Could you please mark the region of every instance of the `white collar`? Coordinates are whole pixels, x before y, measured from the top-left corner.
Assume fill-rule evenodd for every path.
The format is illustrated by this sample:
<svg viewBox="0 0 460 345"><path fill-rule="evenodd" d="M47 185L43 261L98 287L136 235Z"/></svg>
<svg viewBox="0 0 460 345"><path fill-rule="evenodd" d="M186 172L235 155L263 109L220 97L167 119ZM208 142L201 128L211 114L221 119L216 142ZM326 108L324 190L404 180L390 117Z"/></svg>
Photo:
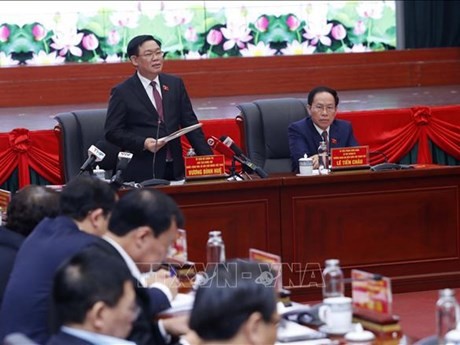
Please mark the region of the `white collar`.
<svg viewBox="0 0 460 345"><path fill-rule="evenodd" d="M142 283L143 279L140 271L135 263L126 251L114 240L106 235L104 235L103 238L105 240L113 246L119 253L121 255L132 275L136 280Z"/></svg>
<svg viewBox="0 0 460 345"><path fill-rule="evenodd" d="M136 345L134 342L123 339L102 334L98 333L91 332L86 330L78 329L66 326L62 326L61 331L76 337L90 342L95 344L102 345Z"/></svg>
<svg viewBox="0 0 460 345"><path fill-rule="evenodd" d="M315 128L320 135L321 136L323 135L321 134L325 131L319 127L313 122L313 124ZM328 139L329 137L330 125L326 130L328 134Z"/></svg>

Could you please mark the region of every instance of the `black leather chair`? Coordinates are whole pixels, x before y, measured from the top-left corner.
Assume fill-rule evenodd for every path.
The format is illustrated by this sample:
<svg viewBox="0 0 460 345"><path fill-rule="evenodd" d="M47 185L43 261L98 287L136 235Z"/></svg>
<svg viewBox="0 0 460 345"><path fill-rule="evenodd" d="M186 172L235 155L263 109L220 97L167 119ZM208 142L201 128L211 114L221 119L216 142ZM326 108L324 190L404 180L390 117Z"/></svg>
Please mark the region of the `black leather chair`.
<svg viewBox="0 0 460 345"><path fill-rule="evenodd" d="M80 110L56 114L55 118L58 122L61 133L60 138L60 155L62 170L64 174L65 183L78 174L82 165L88 157L88 149L91 145L95 145L106 154L104 160L98 163L100 168L111 172L115 169L117 161L117 155L120 149L104 140L104 127L106 116L106 109L89 109L85 110Z"/></svg>
<svg viewBox="0 0 460 345"><path fill-rule="evenodd" d="M287 131L289 124L307 116L306 101L294 98L276 98L274 99L262 99L237 105L241 112L239 116L241 117L243 121L245 148L248 158L263 169L268 173L287 172L291 172L292 168Z"/></svg>

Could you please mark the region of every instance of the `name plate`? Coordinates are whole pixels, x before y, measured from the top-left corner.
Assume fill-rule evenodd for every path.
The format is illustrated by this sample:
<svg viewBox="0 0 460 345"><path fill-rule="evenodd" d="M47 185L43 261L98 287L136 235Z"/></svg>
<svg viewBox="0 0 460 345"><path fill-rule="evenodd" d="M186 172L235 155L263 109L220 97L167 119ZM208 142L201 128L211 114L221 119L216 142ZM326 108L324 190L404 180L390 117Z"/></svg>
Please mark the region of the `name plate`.
<svg viewBox="0 0 460 345"><path fill-rule="evenodd" d="M349 169L356 169L369 168L369 150L368 146L359 146L355 147L333 148L331 150L331 166L332 170Z"/></svg>
<svg viewBox="0 0 460 345"><path fill-rule="evenodd" d="M225 160L224 155L208 155L206 156L197 156L185 157L185 178L188 179L198 178L213 177L220 177L225 176Z"/></svg>

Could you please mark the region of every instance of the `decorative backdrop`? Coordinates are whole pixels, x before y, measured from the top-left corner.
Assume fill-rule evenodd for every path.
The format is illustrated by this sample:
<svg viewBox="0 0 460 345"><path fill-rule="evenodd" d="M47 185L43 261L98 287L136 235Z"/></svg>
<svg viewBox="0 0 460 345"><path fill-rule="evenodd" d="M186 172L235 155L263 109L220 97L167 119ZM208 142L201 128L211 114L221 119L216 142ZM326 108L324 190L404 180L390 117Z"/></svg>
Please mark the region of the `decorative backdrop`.
<svg viewBox="0 0 460 345"><path fill-rule="evenodd" d="M138 34L151 33L161 39L167 59L194 59L286 55L302 55L320 53L378 51L396 48L396 21L394 0L371 1L359 1L239 1L60 1L3 1L0 16L0 67L19 65L49 65L73 62L108 63L126 61L126 46L129 39Z"/></svg>

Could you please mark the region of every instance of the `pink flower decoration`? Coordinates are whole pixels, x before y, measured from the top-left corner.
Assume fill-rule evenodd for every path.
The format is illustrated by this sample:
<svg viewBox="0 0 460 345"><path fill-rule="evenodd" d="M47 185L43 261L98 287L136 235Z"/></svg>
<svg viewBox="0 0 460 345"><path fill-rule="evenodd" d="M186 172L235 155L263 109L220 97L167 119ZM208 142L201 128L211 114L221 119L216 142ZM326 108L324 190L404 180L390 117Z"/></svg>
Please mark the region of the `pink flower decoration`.
<svg viewBox="0 0 460 345"><path fill-rule="evenodd" d="M269 21L267 17L266 16L262 16L258 18L255 24L255 27L261 32L265 32L267 29L269 25Z"/></svg>
<svg viewBox="0 0 460 345"><path fill-rule="evenodd" d="M332 37L337 40L341 40L345 38L347 33L346 32L345 28L340 23L332 28L331 33Z"/></svg>
<svg viewBox="0 0 460 345"><path fill-rule="evenodd" d="M111 30L108 35L107 39L107 43L112 46L118 44L120 40L120 36L118 32L115 30Z"/></svg>
<svg viewBox="0 0 460 345"><path fill-rule="evenodd" d="M85 35L82 40L82 46L87 50L95 50L99 45L99 41L95 35L93 34L88 34L90 35Z"/></svg>
<svg viewBox="0 0 460 345"><path fill-rule="evenodd" d="M296 16L292 15L291 15L287 17L286 23L288 27L291 31L295 31L300 26L300 22Z"/></svg>
<svg viewBox="0 0 460 345"><path fill-rule="evenodd" d="M166 85L162 85L162 89L165 91L169 91L169 87Z"/></svg>
<svg viewBox="0 0 460 345"><path fill-rule="evenodd" d="M196 42L198 39L198 37L196 29L190 26L190 27L187 28L184 34L184 38L185 37L187 41L192 42Z"/></svg>
<svg viewBox="0 0 460 345"><path fill-rule="evenodd" d="M223 36L220 30L217 30L214 29L210 30L207 36L207 42L211 45L217 45L221 43Z"/></svg>
<svg viewBox="0 0 460 345"><path fill-rule="evenodd" d="M37 24L33 27L32 32L33 36L36 41L40 41L45 37L47 32L46 31L42 25L38 24Z"/></svg>
<svg viewBox="0 0 460 345"><path fill-rule="evenodd" d="M357 35L361 35L365 33L366 29L366 27L363 21L362 20L358 20L354 28L354 33Z"/></svg>
<svg viewBox="0 0 460 345"><path fill-rule="evenodd" d="M0 42L6 42L8 39L10 35L10 31L8 27L6 25L2 25L0 28Z"/></svg>

